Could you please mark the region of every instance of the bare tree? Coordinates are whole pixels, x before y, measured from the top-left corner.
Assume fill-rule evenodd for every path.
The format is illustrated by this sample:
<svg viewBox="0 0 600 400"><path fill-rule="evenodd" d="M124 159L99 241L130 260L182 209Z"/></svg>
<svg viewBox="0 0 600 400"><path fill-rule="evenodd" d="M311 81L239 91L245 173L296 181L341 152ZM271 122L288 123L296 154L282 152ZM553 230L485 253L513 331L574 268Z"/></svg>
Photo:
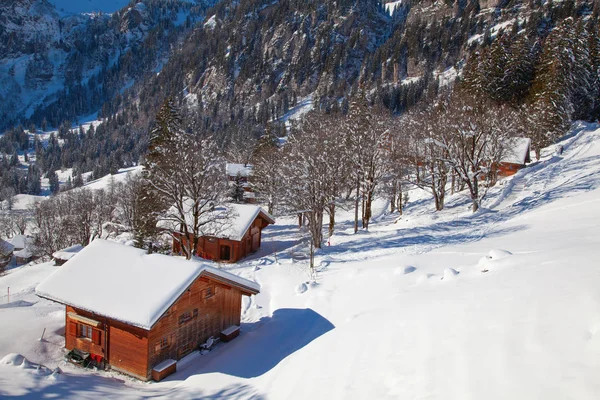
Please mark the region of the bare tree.
<svg viewBox="0 0 600 400"><path fill-rule="evenodd" d="M444 206L449 167L447 163L448 153L447 148L440 146L440 134L445 128L442 121L438 115L439 111L433 105L424 110L414 110L405 114L400 121L397 134L406 138L407 144L404 148L404 159L412 164L413 173L409 175L409 182L433 194L436 211L442 210Z"/></svg>
<svg viewBox="0 0 600 400"><path fill-rule="evenodd" d="M509 138L517 134L519 128L518 117L515 111L506 106L454 96L444 107L438 116L447 123L439 136L440 142L434 142L444 149L447 157L446 162L456 174L458 178L469 189L473 212L477 211L488 190L495 182L496 177L495 168L501 161L505 153Z"/></svg>

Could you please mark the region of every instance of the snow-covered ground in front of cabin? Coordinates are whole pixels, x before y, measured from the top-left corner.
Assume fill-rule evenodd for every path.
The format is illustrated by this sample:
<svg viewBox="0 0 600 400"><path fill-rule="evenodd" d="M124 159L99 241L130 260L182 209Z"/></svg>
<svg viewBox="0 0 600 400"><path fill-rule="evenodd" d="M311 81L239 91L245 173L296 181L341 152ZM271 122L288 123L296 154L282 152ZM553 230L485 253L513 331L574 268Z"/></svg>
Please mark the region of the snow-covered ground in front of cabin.
<svg viewBox="0 0 600 400"><path fill-rule="evenodd" d="M0 357L19 352L31 362L64 370L59 376L20 365L0 365L0 396L46 397L199 398L344 399L348 398L511 399L596 399L600 397L600 226L600 127L580 124L561 143L565 151L559 156L555 146L544 150L541 159L492 188L481 212L472 215L465 194L449 195L445 211L434 213L430 197L413 189L403 217L385 214L386 203L378 201L370 231L352 234L351 211L340 212L338 229L330 245L317 252L318 284L308 284L307 261L293 217L278 219L277 224L264 230L262 249L242 263L223 268L261 283L261 294L243 301L241 336L203 356L196 352L177 363L177 372L160 383L141 383L119 374L87 371L67 365L61 360L64 326L63 307L35 297L33 287L56 268L44 263L12 269L0 279ZM11 286L10 304L5 295L7 286ZM45 340L38 340L45 327Z"/></svg>

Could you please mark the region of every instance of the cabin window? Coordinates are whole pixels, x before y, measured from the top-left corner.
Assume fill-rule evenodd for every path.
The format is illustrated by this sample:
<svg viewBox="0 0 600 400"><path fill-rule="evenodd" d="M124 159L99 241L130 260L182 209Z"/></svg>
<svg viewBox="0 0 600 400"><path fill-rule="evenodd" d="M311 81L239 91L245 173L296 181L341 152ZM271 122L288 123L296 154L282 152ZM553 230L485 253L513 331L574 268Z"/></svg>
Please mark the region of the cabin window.
<svg viewBox="0 0 600 400"><path fill-rule="evenodd" d="M77 331L77 337L81 338L92 339L92 334L93 328L90 326L83 324L78 324Z"/></svg>
<svg viewBox="0 0 600 400"><path fill-rule="evenodd" d="M179 355L182 356L188 353L194 349L194 342L188 342L180 347L179 351Z"/></svg>
<svg viewBox="0 0 600 400"><path fill-rule="evenodd" d="M179 320L179 324L182 324L192 319L192 316L190 312L184 312L184 313L180 315Z"/></svg>
<svg viewBox="0 0 600 400"><path fill-rule="evenodd" d="M213 286L210 286L205 289L205 299L207 299L211 297L215 294L215 291Z"/></svg>
<svg viewBox="0 0 600 400"><path fill-rule="evenodd" d="M193 316L195 319L198 315L198 310L197 308L193 310Z"/></svg>
<svg viewBox="0 0 600 400"><path fill-rule="evenodd" d="M164 336L160 341L156 342L155 348L155 352L159 352L167 348L169 345L168 337Z"/></svg>

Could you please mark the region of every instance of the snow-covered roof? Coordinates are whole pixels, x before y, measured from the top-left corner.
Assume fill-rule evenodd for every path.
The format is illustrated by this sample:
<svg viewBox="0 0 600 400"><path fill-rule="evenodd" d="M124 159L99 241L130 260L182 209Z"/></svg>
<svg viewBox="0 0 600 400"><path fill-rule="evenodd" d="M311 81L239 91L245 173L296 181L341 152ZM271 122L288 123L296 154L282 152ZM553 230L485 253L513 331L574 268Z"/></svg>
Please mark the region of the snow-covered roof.
<svg viewBox="0 0 600 400"><path fill-rule="evenodd" d="M29 258L33 256L33 254L29 249L25 248L22 249L13 253L15 257L25 258Z"/></svg>
<svg viewBox="0 0 600 400"><path fill-rule="evenodd" d="M147 254L146 251L106 240L96 239L36 287L36 294L42 297L149 330L189 286L202 274L206 274L252 293L258 293L261 287L256 283L198 261L188 261L180 258L157 254Z"/></svg>
<svg viewBox="0 0 600 400"><path fill-rule="evenodd" d="M259 206L248 204L242 204L228 203L224 205L216 207L214 212L208 212L199 217L204 218L209 222L203 224L200 228L201 232L201 236L208 236L237 241L241 241L244 236L256 218L260 215L270 223L275 223L275 219ZM179 225L174 219L163 219L158 222L158 227L175 231L179 231ZM190 212L186 216L186 222L191 228L193 218ZM190 199L186 205L190 211L193 203ZM171 208L168 213L175 213L175 209Z"/></svg>
<svg viewBox="0 0 600 400"><path fill-rule="evenodd" d="M26 246L27 241L27 237L24 235L22 235L18 234L20 235L15 235L10 241L10 242L14 247L16 249L24 249Z"/></svg>
<svg viewBox="0 0 600 400"><path fill-rule="evenodd" d="M253 165L247 164L241 164L227 163L226 166L228 176L236 177L239 173L241 177L248 177L252 175L253 167Z"/></svg>
<svg viewBox="0 0 600 400"><path fill-rule="evenodd" d="M78 244L66 248L53 253L52 255L53 259L65 260L69 260L84 248L82 245Z"/></svg>
<svg viewBox="0 0 600 400"><path fill-rule="evenodd" d="M0 255L7 256L12 254L14 250L14 246L10 243L2 239L0 239Z"/></svg>
<svg viewBox="0 0 600 400"><path fill-rule="evenodd" d="M514 137L508 139L506 143L506 150L504 156L502 157L501 162L506 163L523 165L527 162L529 162L529 155L531 143L531 139L527 138L518 137Z"/></svg>

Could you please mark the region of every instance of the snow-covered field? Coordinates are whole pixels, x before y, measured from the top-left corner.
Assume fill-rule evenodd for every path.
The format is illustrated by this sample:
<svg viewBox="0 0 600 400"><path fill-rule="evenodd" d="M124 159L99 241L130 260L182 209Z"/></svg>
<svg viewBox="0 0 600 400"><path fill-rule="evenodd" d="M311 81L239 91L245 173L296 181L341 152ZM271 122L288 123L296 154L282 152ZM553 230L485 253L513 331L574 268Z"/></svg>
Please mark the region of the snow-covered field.
<svg viewBox="0 0 600 400"><path fill-rule="evenodd" d="M493 188L480 213L470 214L468 200L462 193L449 197L446 210L434 214L432 201L422 193L411 191L409 204L403 217L385 214L385 204L380 202L370 232L352 233L349 212L337 218L342 221L330 244L317 254L318 283L308 284L307 262L293 218L280 218L277 224L265 229L261 251L240 264L223 268L261 283L262 293L243 303L243 323L240 337L204 355L195 353L178 363L178 372L160 383L141 383L119 374L81 370L62 362L64 307L35 297L34 287L57 268L45 263L11 269L0 282L0 397L54 398L192 398L349 399L600 399L600 180L600 128L580 124L563 143L563 155L554 154L555 148L545 149L542 159ZM30 362L26 363L12 353L22 354ZM64 373L50 373L57 365ZM5 294L10 285L10 304Z"/></svg>

